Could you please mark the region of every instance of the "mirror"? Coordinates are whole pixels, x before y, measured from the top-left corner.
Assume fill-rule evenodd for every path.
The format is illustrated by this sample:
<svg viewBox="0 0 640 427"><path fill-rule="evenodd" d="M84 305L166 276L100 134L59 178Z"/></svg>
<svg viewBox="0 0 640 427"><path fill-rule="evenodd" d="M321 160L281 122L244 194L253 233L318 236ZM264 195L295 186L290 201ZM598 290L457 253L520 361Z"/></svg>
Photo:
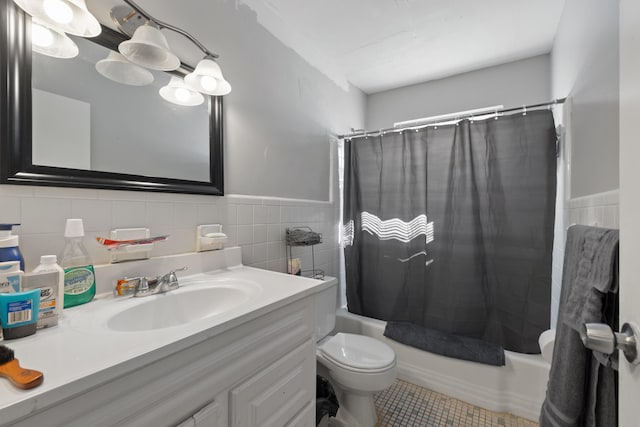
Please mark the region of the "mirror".
<svg viewBox="0 0 640 427"><path fill-rule="evenodd" d="M104 27L101 35L91 39L75 38L81 53L75 59L57 59L31 52L30 37L30 18L9 0L0 0L1 31L0 36L2 96L0 100L0 137L1 183L24 184L223 195L222 126L222 97L205 97L205 103L196 107L185 107L169 103L160 97L157 90L169 81L171 73L153 72L154 82L147 86L131 86L119 84L105 78L96 71L95 64L128 37ZM186 65L176 73L191 71Z"/></svg>

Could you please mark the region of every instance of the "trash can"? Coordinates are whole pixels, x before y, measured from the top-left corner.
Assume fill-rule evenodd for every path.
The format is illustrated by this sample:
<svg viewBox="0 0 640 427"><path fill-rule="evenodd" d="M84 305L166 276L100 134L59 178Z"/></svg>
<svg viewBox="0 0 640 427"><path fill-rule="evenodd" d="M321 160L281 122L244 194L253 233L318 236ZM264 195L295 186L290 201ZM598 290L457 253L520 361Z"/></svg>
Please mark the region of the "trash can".
<svg viewBox="0 0 640 427"><path fill-rule="evenodd" d="M328 417L335 417L337 413L339 406L334 390L327 379L317 374L316 381L316 426L328 427Z"/></svg>

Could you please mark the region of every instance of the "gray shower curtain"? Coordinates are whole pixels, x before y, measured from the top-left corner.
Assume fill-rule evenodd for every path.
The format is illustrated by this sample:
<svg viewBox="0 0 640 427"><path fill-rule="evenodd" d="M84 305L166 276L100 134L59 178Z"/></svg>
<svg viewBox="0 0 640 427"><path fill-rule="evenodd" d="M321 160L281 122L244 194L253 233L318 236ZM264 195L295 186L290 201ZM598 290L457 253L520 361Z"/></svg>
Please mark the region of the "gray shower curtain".
<svg viewBox="0 0 640 427"><path fill-rule="evenodd" d="M539 334L549 328L553 234L556 182L556 136L551 111L534 111L474 122L467 120L450 125L386 133L380 136L360 137L345 141L344 231L348 310L354 313L384 320L405 321L446 332L482 339L502 346L506 349L526 353L539 353L537 342Z"/></svg>

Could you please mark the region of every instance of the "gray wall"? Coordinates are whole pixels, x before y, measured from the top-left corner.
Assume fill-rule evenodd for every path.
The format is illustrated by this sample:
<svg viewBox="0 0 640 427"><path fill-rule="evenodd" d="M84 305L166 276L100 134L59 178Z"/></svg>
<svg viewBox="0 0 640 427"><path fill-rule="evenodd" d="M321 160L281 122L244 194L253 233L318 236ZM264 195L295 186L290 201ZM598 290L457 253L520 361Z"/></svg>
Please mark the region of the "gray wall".
<svg viewBox="0 0 640 427"><path fill-rule="evenodd" d="M366 129L371 130L390 127L395 122L502 104L507 108L548 101L550 97L550 62L548 54L487 68L450 77L369 95L367 99L367 108Z"/></svg>
<svg viewBox="0 0 640 427"><path fill-rule="evenodd" d="M153 234L171 234L170 243L155 245L151 256L168 255L194 251L196 225L221 223L229 237L228 246L241 246L244 264L285 272L284 228L307 224L324 235L324 242L315 250L316 266L335 276L338 266L336 199L330 189L337 175L335 143L329 144L330 135L348 132L351 127L364 127L365 95L357 89L343 90L264 30L251 10L232 0L192 0L186 8L184 2L141 0L140 5L159 19L185 28L212 50L221 54L220 63L225 76L233 86L233 91L224 98L225 120L225 197L145 192L3 185L0 190L4 221L23 224L16 230L29 270L37 265L40 255L58 253L64 242L62 235L66 218L83 218L87 235L85 242L96 264L108 262L107 251L96 244L94 237L107 235L112 228L150 227ZM200 52L176 35L168 37L171 43L182 40L192 64L202 57Z"/></svg>
<svg viewBox="0 0 640 427"><path fill-rule="evenodd" d="M187 8L180 2L150 2L149 12L160 18L167 17L174 24L186 28L212 50L222 55L219 61L225 76L234 89L225 98L225 189L226 193L322 200L329 200L330 175L330 154L329 135L347 132L352 127L364 126L365 95L355 87L345 92L260 26L253 11L236 1L219 1L193 0Z"/></svg>
<svg viewBox="0 0 640 427"><path fill-rule="evenodd" d="M571 150L570 154L571 170L569 199L616 189L619 187L618 145L619 133L619 81L618 22L619 4L617 0L567 0L551 55L551 67L552 93L554 97L571 96L573 101L571 120Z"/></svg>

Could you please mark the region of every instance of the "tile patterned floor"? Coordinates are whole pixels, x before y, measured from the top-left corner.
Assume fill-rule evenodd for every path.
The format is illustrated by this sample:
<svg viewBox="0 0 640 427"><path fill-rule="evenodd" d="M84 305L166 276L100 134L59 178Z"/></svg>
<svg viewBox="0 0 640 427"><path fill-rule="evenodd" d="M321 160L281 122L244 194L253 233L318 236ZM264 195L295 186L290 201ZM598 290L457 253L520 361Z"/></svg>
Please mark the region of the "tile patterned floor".
<svg viewBox="0 0 640 427"><path fill-rule="evenodd" d="M459 400L403 381L398 380L386 391L375 395L375 402L378 415L377 427L507 427L537 427L538 423L506 413L500 413L492 412Z"/></svg>

